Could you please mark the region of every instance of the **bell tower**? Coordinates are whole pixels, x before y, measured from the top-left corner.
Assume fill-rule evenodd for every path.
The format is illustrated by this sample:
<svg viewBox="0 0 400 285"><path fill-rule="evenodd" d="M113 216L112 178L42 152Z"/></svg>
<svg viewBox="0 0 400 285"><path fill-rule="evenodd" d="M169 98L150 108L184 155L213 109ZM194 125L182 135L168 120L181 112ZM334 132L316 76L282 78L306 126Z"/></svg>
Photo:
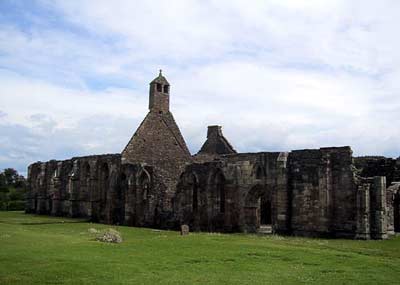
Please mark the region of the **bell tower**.
<svg viewBox="0 0 400 285"><path fill-rule="evenodd" d="M164 76L162 74L162 70L160 70L158 77L157 77L150 83L149 98L149 108L150 112L164 113L169 112L169 98L170 86L168 82Z"/></svg>
<svg viewBox="0 0 400 285"><path fill-rule="evenodd" d="M192 162L192 158L182 135L169 108L169 101L170 85L160 71L158 77L151 81L149 93L149 111L124 149L121 154L121 164L145 164L153 167L154 171L160 174L159 182L165 185L160 188L156 188L161 198L160 202L164 209L172 209L172 199L174 195L179 178L188 163Z"/></svg>

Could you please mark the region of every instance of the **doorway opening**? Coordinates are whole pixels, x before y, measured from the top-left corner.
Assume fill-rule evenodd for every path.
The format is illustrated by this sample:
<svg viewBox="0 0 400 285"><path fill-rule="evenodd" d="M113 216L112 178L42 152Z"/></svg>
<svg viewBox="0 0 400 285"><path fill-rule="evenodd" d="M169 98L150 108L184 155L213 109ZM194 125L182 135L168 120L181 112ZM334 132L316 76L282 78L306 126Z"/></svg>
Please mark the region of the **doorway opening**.
<svg viewBox="0 0 400 285"><path fill-rule="evenodd" d="M260 213L259 217L260 221L260 225L270 225L272 224L271 205L271 201L266 199L264 198L266 197L262 197L261 199L260 197Z"/></svg>
<svg viewBox="0 0 400 285"><path fill-rule="evenodd" d="M393 206L394 214L394 231L398 233L400 233L400 192L398 192L395 194Z"/></svg>

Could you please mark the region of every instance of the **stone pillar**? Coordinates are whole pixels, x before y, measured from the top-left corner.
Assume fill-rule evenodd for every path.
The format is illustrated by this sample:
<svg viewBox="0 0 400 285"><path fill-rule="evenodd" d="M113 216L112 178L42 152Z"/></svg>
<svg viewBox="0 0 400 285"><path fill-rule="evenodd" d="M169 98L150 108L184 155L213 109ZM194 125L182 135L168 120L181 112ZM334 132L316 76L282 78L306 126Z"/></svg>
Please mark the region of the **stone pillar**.
<svg viewBox="0 0 400 285"><path fill-rule="evenodd" d="M356 224L357 226L355 239L370 239L370 194L369 196L370 190L370 184L363 184L358 186L357 195L357 218Z"/></svg>
<svg viewBox="0 0 400 285"><path fill-rule="evenodd" d="M50 185L50 193L49 198L51 201L51 210L50 215L52 215L56 216L61 215L61 211L60 194L61 183L59 178L58 176L54 178L52 178L52 181Z"/></svg>
<svg viewBox="0 0 400 285"><path fill-rule="evenodd" d="M280 233L285 233L289 232L290 227L289 202L290 204L289 198L288 187L287 170L287 166L288 152L283 152L279 154L277 159L276 178L276 189L274 189L276 192L276 214L275 227L274 231Z"/></svg>
<svg viewBox="0 0 400 285"><path fill-rule="evenodd" d="M74 176L75 177L70 177L69 185L68 185L70 193L69 206L69 216L72 217L77 217L80 215L79 210L78 192L79 190L79 180Z"/></svg>
<svg viewBox="0 0 400 285"><path fill-rule="evenodd" d="M378 176L373 178L373 186L370 192L372 204L371 202L371 237L374 239L388 239L387 230L387 219L386 214L387 210L386 203L386 177L382 176Z"/></svg>
<svg viewBox="0 0 400 285"><path fill-rule="evenodd" d="M99 201L98 192L99 186L97 176L93 176L95 177L92 177L90 182L91 184L89 195L90 199L90 220L94 222L98 222L99 220L99 209L98 203L99 205L98 199Z"/></svg>

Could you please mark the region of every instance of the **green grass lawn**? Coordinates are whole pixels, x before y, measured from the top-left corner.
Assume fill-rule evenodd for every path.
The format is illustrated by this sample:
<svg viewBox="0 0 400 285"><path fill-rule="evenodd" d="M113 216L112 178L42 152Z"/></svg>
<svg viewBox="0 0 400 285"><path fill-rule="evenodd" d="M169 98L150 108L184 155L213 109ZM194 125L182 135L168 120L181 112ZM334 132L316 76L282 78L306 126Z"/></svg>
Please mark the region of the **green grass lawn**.
<svg viewBox="0 0 400 285"><path fill-rule="evenodd" d="M107 244L95 241L93 235L88 232L88 228L104 229L110 227L106 225L88 223L80 220L31 215L26 215L20 212L0 212L0 284L132 284L177 283L268 284L396 284L400 284L400 237L384 241L365 241L314 239L290 237L235 234L219 234L197 233L182 237L178 232L126 227L113 227L122 233L124 242L120 244Z"/></svg>

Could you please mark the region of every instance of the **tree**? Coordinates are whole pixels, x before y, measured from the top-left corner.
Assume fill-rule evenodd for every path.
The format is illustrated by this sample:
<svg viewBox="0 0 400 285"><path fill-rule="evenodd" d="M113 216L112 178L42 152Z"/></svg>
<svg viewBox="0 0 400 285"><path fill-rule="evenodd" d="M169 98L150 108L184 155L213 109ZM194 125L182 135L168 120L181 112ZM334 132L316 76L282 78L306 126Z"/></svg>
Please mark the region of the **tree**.
<svg viewBox="0 0 400 285"><path fill-rule="evenodd" d="M5 170L4 168L3 174L5 178L6 185L9 186L14 186L19 177L18 173L15 169L11 168L6 168Z"/></svg>
<svg viewBox="0 0 400 285"><path fill-rule="evenodd" d="M20 188L25 189L26 187L26 180L24 176L20 175L17 176L19 177L17 177L15 182L14 185L15 188Z"/></svg>
<svg viewBox="0 0 400 285"><path fill-rule="evenodd" d="M0 173L0 192L2 192L6 190L7 188L5 177L3 173Z"/></svg>
<svg viewBox="0 0 400 285"><path fill-rule="evenodd" d="M11 168L7 168L2 172L0 172L0 210L24 210L26 187L26 181L24 177L18 173L15 169Z"/></svg>

